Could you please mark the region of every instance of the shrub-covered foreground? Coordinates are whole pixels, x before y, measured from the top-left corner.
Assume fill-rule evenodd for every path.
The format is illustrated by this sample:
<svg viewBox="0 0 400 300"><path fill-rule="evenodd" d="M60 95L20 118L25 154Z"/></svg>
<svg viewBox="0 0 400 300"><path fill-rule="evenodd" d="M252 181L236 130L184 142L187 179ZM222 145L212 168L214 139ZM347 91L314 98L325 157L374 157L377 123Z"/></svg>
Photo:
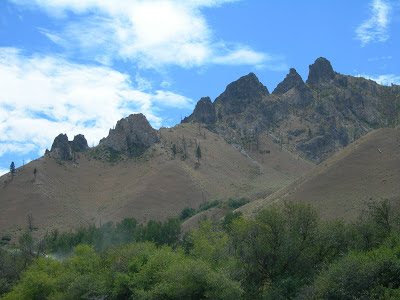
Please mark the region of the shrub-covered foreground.
<svg viewBox="0 0 400 300"><path fill-rule="evenodd" d="M61 261L41 257L27 270L14 290L4 298L9 299L84 299L107 296L113 299L169 299L173 298L186 299L198 299L202 298L219 299L231 299L240 298L243 292L238 282L229 279L222 270L216 270L207 262L187 256L181 251L175 251L167 246L157 248L154 243L147 243L131 244L117 247L100 254L94 252L93 247L82 245L76 247L72 258Z"/></svg>
<svg viewBox="0 0 400 300"><path fill-rule="evenodd" d="M341 221L322 222L315 210L308 205L299 203L288 203L263 210L253 219L245 219L239 214L230 214L220 223L203 222L181 241L176 241L167 246L168 241L139 242L137 238L132 238L132 242L104 250L88 245L80 245L76 247L72 256L62 260L40 257L27 267L9 293L4 295L5 299L204 299L394 299L400 298L400 246L399 219L390 206L388 201L370 206L357 221L347 224ZM164 225L160 223L152 232L155 237ZM5 263L8 259L0 259L0 263ZM136 229L130 233L135 236Z"/></svg>

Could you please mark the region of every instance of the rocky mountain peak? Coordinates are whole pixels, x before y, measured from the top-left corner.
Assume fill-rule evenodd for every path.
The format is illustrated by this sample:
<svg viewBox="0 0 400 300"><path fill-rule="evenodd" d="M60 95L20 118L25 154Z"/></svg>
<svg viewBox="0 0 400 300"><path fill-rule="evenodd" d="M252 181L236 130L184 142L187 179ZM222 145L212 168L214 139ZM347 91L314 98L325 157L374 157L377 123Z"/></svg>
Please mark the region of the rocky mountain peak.
<svg viewBox="0 0 400 300"><path fill-rule="evenodd" d="M335 78L335 73L333 69L331 64L326 58L320 57L313 64L309 66L309 74L307 82L307 84L312 85L317 85L322 83L326 83Z"/></svg>
<svg viewBox="0 0 400 300"><path fill-rule="evenodd" d="M81 134L79 134L75 136L72 142L70 142L71 150L75 152L79 152L87 150L89 148L88 145L86 138Z"/></svg>
<svg viewBox="0 0 400 300"><path fill-rule="evenodd" d="M65 134L59 134L54 140L50 151L50 155L55 158L60 159L66 160L71 158L71 149L69 144L67 135Z"/></svg>
<svg viewBox="0 0 400 300"><path fill-rule="evenodd" d="M203 123L209 124L217 122L216 121L216 113L215 108L210 98L208 97L202 97L197 103L195 108L193 112L189 117L185 117L182 123L198 122Z"/></svg>
<svg viewBox="0 0 400 300"><path fill-rule="evenodd" d="M215 107L219 106L223 106L225 113L240 113L246 108L248 104L261 102L264 97L269 95L269 91L258 79L254 73L249 73L248 75L244 76L233 82L228 85L223 93L218 97L216 99L214 103Z"/></svg>
<svg viewBox="0 0 400 300"><path fill-rule="evenodd" d="M278 85L275 89L272 94L278 95L286 93L286 92L295 87L298 88L304 86L304 83L301 77L294 68L291 68L288 75L285 78L282 82L278 84Z"/></svg>
<svg viewBox="0 0 400 300"><path fill-rule="evenodd" d="M67 160L72 159L72 152L79 152L87 150L88 146L86 138L81 133L75 136L73 141L69 141L67 134L59 134L54 140L53 145L52 143L51 151L46 150L46 153L49 153L53 157L58 159Z"/></svg>
<svg viewBox="0 0 400 300"><path fill-rule="evenodd" d="M108 136L100 141L99 145L109 147L116 151L118 151L131 156L135 156L141 153L155 143L159 142L159 140L156 131L152 127L144 115L140 113L141 114L132 114L127 117L122 119L117 122L115 129L110 129Z"/></svg>

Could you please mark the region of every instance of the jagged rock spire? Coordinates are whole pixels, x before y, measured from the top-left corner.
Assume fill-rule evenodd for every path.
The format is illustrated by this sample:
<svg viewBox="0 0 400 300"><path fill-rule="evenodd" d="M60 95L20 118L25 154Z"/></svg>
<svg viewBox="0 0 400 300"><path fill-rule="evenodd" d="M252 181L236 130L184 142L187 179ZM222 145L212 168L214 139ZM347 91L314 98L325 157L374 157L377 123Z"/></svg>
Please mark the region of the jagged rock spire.
<svg viewBox="0 0 400 300"><path fill-rule="evenodd" d="M295 87L300 87L304 86L304 83L301 77L294 68L291 68L288 75L285 78L282 82L278 84L278 85L275 89L272 94L280 95L285 93L291 89Z"/></svg>
<svg viewBox="0 0 400 300"><path fill-rule="evenodd" d="M109 147L115 150L132 156L143 151L155 143L159 141L156 131L152 127L144 115L140 113L141 114L132 114L126 118L119 120L116 125L115 129L110 129L108 136L100 141L99 145Z"/></svg>
<svg viewBox="0 0 400 300"><path fill-rule="evenodd" d="M232 113L239 113L245 109L248 104L257 102L261 102L265 96L269 95L269 91L258 79L254 73L249 73L248 75L244 76L233 82L228 85L225 90L214 102L215 107L219 106L223 106L225 111L226 110Z"/></svg>
<svg viewBox="0 0 400 300"><path fill-rule="evenodd" d="M307 84L311 85L315 85L323 83L326 83L335 78L335 73L333 69L331 64L326 58L320 57L313 64L309 66L309 74L307 82Z"/></svg>
<svg viewBox="0 0 400 300"><path fill-rule="evenodd" d="M203 123L209 124L217 122L216 121L216 113L215 108L209 97L202 97L198 102L193 112L189 117L185 117L182 123L198 122Z"/></svg>

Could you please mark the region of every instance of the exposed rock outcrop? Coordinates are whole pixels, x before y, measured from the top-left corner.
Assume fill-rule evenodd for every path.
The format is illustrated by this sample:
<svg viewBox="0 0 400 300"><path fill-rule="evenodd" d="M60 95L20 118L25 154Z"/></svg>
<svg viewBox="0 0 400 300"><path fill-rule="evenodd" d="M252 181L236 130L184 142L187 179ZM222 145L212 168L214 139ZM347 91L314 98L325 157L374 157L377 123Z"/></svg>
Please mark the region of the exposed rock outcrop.
<svg viewBox="0 0 400 300"><path fill-rule="evenodd" d="M278 95L283 94L287 92L293 88L302 89L305 85L301 77L294 68L291 68L288 75L285 78L282 82L278 84L278 85L275 89L272 94Z"/></svg>
<svg viewBox="0 0 400 300"><path fill-rule="evenodd" d="M185 117L182 122L183 123L198 122L207 124L211 124L216 122L216 111L214 106L209 97L202 97L198 102L193 112L189 117Z"/></svg>
<svg viewBox="0 0 400 300"><path fill-rule="evenodd" d="M79 134L75 136L73 141L71 143L70 141L71 149L74 152L79 152L87 150L89 148L88 145L86 138L81 134Z"/></svg>
<svg viewBox="0 0 400 300"><path fill-rule="evenodd" d="M320 57L311 66L306 84L294 68L270 95L266 87L261 84L253 73L242 77L227 86L225 91L213 102L218 120L212 125L212 130L223 135L228 139L248 141L261 133L267 134L289 151L293 152L316 162L321 162L357 139L374 129L388 126L398 126L400 122L400 87L395 85L390 86L382 86L371 80L344 75L335 72L327 59ZM198 106L193 114L184 121L204 119L205 112L201 114ZM212 104L210 99L208 105Z"/></svg>
<svg viewBox="0 0 400 300"><path fill-rule="evenodd" d="M307 84L312 85L316 85L320 84L327 83L330 81L335 78L335 73L333 69L331 64L326 58L320 57L313 64L309 66L309 74L307 82Z"/></svg>
<svg viewBox="0 0 400 300"><path fill-rule="evenodd" d="M218 111L217 115L237 114L243 112L249 105L253 105L262 101L264 97L269 95L269 91L258 79L254 73L249 73L249 74L238 79L237 81L233 82L227 86L225 91L214 101L214 105Z"/></svg>
<svg viewBox="0 0 400 300"><path fill-rule="evenodd" d="M111 148L116 151L118 151L130 156L136 156L141 154L149 147L155 143L159 142L157 134L143 114L131 114L131 115L118 121L116 125L115 129L110 129L108 136L100 141L99 146L103 146Z"/></svg>
<svg viewBox="0 0 400 300"><path fill-rule="evenodd" d="M86 138L81 133L75 136L73 141L68 141L68 138L66 134L59 134L54 140L50 151L46 150L46 155L50 154L49 155L55 158L64 160L68 160L72 159L72 154L75 152L81 152L87 150L88 146Z"/></svg>
<svg viewBox="0 0 400 300"><path fill-rule="evenodd" d="M60 134L55 138L50 151L50 155L55 158L65 160L72 159L71 152L71 148L66 134Z"/></svg>

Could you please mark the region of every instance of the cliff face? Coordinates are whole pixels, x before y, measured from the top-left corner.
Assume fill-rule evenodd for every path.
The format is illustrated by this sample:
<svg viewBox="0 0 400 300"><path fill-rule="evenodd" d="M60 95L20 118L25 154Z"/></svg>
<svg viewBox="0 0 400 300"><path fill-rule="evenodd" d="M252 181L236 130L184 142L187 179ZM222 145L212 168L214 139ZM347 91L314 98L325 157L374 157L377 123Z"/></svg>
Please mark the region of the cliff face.
<svg viewBox="0 0 400 300"><path fill-rule="evenodd" d="M151 126L146 118L143 114L131 114L131 115L118 121L114 129L110 129L108 136L100 141L99 146L103 146L111 148L114 150L130 156L136 156L140 154L152 145L159 141L156 131Z"/></svg>
<svg viewBox="0 0 400 300"><path fill-rule="evenodd" d="M55 139L49 152L45 151L51 156L57 159L68 160L72 159L72 154L75 152L81 152L87 150L88 146L86 138L81 133L75 136L73 141L68 141L68 138L66 134L59 134Z"/></svg>
<svg viewBox="0 0 400 300"><path fill-rule="evenodd" d="M193 112L189 117L185 117L182 122L183 123L200 122L200 123L211 124L216 122L216 111L214 105L209 97L202 97L198 102Z"/></svg>
<svg viewBox="0 0 400 300"><path fill-rule="evenodd" d="M380 85L373 81L362 78L342 75L334 71L330 62L324 58L318 58L309 68L309 76L305 83L295 69L290 69L289 73L270 95L266 87L261 84L255 75L251 73L228 85L226 89L213 103L217 116L216 121L212 123L213 118L208 118L206 122L204 118L193 118L194 113L183 121L211 123L217 132L229 138L238 137L248 140L262 133L270 135L287 150L298 154L316 162L322 161L373 129L399 125L400 99L400 87L394 84L390 87ZM212 103L208 103L209 111L212 111Z"/></svg>

